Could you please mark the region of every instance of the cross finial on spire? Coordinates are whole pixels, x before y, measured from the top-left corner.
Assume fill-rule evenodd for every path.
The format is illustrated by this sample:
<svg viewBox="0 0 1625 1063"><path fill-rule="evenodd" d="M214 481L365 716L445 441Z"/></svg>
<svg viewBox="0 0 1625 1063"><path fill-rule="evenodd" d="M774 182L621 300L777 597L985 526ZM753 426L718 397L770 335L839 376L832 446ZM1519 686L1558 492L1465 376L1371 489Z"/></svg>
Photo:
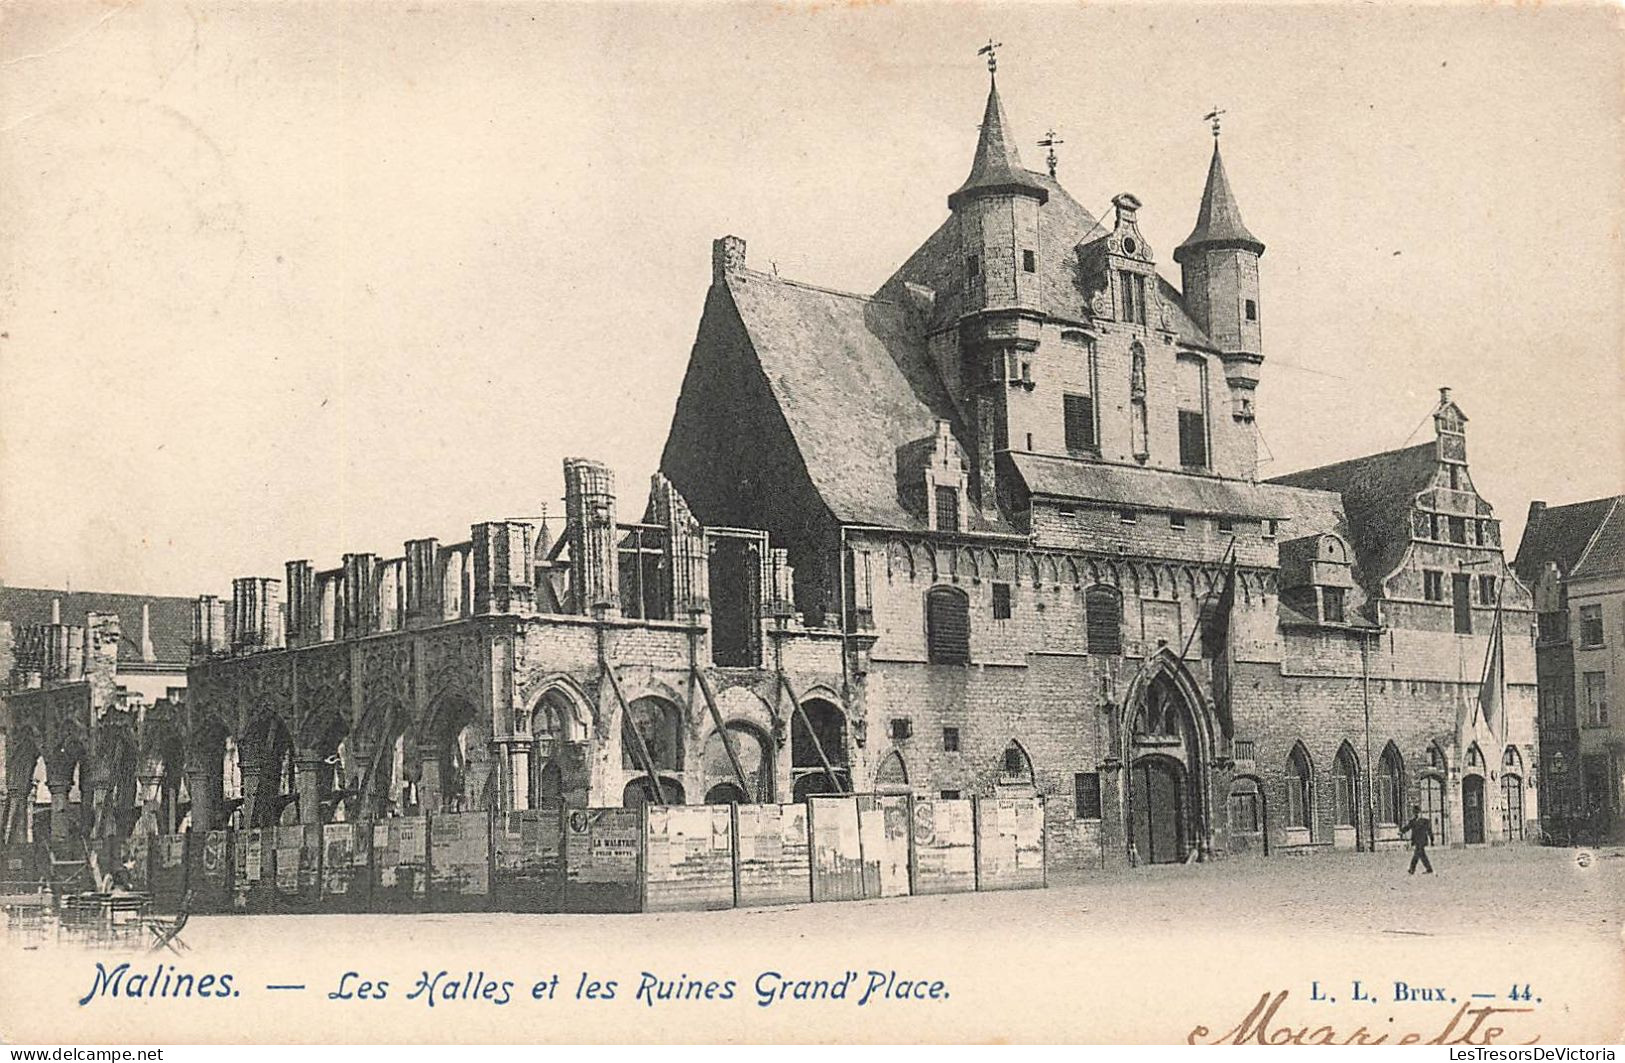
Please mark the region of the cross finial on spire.
<svg viewBox="0 0 1625 1063"><path fill-rule="evenodd" d="M1002 46L1002 42L996 42L990 37L987 44L978 49L977 55L987 55L987 63L990 74L995 73L997 64L997 49Z"/></svg>
<svg viewBox="0 0 1625 1063"><path fill-rule="evenodd" d="M1209 113L1203 116L1204 120L1210 122L1213 137L1217 140L1220 136L1221 129L1220 124L1220 118L1228 112L1215 106Z"/></svg>
<svg viewBox="0 0 1625 1063"><path fill-rule="evenodd" d="M1049 175L1052 180L1056 178L1057 173L1058 157L1054 147L1066 143L1057 137L1055 130L1051 127L1037 145L1048 149L1046 159Z"/></svg>

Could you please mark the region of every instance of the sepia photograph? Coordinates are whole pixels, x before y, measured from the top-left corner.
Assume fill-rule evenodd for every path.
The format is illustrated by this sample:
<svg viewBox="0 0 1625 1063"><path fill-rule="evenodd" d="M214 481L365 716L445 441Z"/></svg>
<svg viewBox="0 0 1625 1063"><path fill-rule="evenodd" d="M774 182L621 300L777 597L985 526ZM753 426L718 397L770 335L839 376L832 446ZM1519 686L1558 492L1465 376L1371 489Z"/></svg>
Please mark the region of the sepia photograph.
<svg viewBox="0 0 1625 1063"><path fill-rule="evenodd" d="M196 1045L866 1044L1423 1045L1457 1050L1605 1046L1625 1039L1625 16L1608 4L838 3L16 0L0 8L0 1043L128 1048L127 1061L203 1058Z"/></svg>

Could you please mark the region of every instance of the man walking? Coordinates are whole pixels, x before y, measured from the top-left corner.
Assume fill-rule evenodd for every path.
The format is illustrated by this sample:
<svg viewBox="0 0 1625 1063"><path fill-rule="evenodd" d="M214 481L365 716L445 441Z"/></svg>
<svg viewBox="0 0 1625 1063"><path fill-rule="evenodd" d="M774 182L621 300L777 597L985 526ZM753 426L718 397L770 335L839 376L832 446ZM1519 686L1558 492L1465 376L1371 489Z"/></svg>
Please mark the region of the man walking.
<svg viewBox="0 0 1625 1063"><path fill-rule="evenodd" d="M1413 851L1408 873L1414 874L1419 861L1427 873L1434 873L1426 851L1427 846L1432 843L1432 832L1431 821L1421 814L1421 807L1412 805L1412 820L1402 827L1400 831L1401 836L1409 835Z"/></svg>

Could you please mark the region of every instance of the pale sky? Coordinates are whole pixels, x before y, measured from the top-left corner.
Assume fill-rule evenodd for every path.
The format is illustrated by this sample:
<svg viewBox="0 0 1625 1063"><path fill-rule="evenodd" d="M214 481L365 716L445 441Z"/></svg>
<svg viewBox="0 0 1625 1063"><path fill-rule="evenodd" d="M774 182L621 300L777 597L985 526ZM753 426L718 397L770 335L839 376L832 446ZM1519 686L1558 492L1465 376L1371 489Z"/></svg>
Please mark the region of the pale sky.
<svg viewBox="0 0 1625 1063"><path fill-rule="evenodd" d="M710 240L727 232L747 239L751 265L829 287L870 292L938 225L969 165L988 80L977 45L1001 39L1000 88L1026 164L1042 165L1037 139L1052 125L1063 139L1060 181L1097 216L1130 190L1165 276L1179 283L1171 251L1193 224L1211 144L1202 113L1223 105L1226 166L1248 225L1269 247L1261 263L1266 358L1258 408L1272 475L1414 442L1442 384L1468 412L1474 476L1515 539L1531 497L1562 503L1625 490L1625 277L1622 16L1609 8L801 5L67 4L0 6L0 577L12 584L175 594L226 593L233 575L280 576L289 557L332 566L346 550L397 555L405 538L464 539L475 521L561 510L561 459L585 454L615 465L627 516L637 516L662 446L709 281Z"/></svg>

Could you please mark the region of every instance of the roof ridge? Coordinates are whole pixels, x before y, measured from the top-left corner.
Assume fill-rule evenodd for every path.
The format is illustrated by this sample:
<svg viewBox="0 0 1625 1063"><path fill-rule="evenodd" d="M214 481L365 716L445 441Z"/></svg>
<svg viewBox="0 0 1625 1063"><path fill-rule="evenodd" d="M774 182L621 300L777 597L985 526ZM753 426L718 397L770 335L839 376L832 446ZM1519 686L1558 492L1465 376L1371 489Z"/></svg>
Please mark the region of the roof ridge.
<svg viewBox="0 0 1625 1063"><path fill-rule="evenodd" d="M729 275L734 276L742 274L755 278L832 295L897 307L905 306L901 301L881 297L877 294L868 294L843 290L785 277L775 274L753 269L745 269Z"/></svg>
<svg viewBox="0 0 1625 1063"><path fill-rule="evenodd" d="M1591 552L1600 538L1604 529L1613 518L1619 507L1621 500L1620 496L1614 496L1611 500L1607 510L1597 523L1580 554L1571 569L1571 573L1578 572L1584 568Z"/></svg>
<svg viewBox="0 0 1625 1063"><path fill-rule="evenodd" d="M1357 463L1408 453L1425 448L1430 448L1435 445L1431 440L1413 445L1349 458L1323 465L1311 467L1269 478L1266 482L1280 484L1284 486L1299 486L1281 483L1287 478L1328 471Z"/></svg>

